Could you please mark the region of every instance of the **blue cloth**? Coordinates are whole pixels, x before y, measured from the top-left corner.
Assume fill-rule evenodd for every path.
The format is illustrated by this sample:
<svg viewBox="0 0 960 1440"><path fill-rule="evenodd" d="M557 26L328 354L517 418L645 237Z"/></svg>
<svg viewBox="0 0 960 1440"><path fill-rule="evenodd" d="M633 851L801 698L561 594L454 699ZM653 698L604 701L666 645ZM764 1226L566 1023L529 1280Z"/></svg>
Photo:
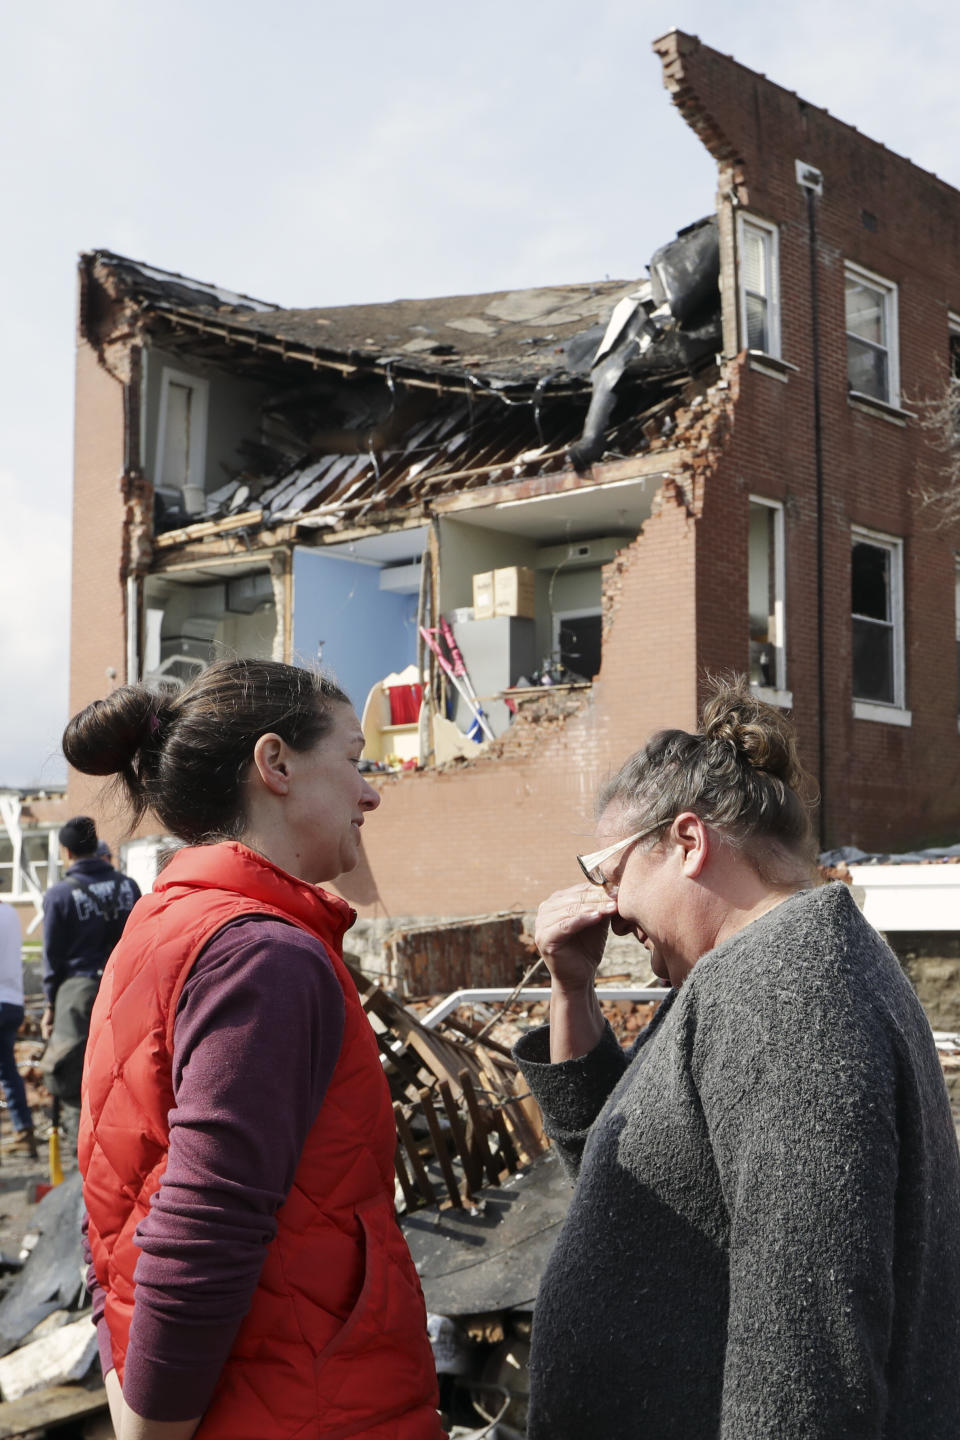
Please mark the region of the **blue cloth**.
<svg viewBox="0 0 960 1440"><path fill-rule="evenodd" d="M0 1080L15 1129L19 1132L32 1130L33 1124L23 1081L17 1066L14 1049L14 1042L24 1016L24 1006L0 1001Z"/></svg>
<svg viewBox="0 0 960 1440"><path fill-rule="evenodd" d="M133 880L119 872L100 857L90 856L76 860L63 880L51 887L44 896L43 988L48 1004L53 1005L59 987L67 978L79 976L94 977L101 972L123 929L126 919L140 895L140 889Z"/></svg>

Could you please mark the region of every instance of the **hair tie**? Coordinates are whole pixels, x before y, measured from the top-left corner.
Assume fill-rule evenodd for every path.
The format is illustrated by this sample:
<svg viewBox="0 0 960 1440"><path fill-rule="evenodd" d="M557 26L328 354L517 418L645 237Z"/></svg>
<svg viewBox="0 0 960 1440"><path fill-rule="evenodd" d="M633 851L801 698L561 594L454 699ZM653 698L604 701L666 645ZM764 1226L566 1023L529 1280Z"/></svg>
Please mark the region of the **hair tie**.
<svg viewBox="0 0 960 1440"><path fill-rule="evenodd" d="M156 711L152 711L148 718L148 728L150 737L153 738L159 730L161 725L160 717Z"/></svg>

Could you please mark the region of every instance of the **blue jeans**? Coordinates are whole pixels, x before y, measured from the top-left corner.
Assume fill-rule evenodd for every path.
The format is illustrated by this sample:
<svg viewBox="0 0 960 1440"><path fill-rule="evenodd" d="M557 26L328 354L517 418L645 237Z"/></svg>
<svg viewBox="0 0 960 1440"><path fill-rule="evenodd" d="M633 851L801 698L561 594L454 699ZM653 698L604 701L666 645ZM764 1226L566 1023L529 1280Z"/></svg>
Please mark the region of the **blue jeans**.
<svg viewBox="0 0 960 1440"><path fill-rule="evenodd" d="M0 1001L0 1080L7 1102L15 1131L21 1132L33 1129L32 1115L27 1101L24 1083L17 1067L14 1050L14 1042L24 1015L24 1006Z"/></svg>

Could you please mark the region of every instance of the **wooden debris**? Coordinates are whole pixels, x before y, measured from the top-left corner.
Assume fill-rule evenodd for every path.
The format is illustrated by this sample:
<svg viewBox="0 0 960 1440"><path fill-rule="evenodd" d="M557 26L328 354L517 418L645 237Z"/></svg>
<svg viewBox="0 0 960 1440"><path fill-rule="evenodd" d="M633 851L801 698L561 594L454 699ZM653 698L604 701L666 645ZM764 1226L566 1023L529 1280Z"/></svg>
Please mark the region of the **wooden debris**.
<svg viewBox="0 0 960 1440"><path fill-rule="evenodd" d="M462 1206L458 1184L440 1122L435 1112L433 1098L429 1090L425 1088L420 1093L420 1109L426 1120L434 1152L442 1170L449 1198L452 1204L458 1208Z"/></svg>
<svg viewBox="0 0 960 1440"><path fill-rule="evenodd" d="M97 1331L88 1315L81 1320L59 1328L29 1344L20 1347L0 1359L0 1387L4 1400L15 1401L33 1391L52 1385L82 1379L88 1373L97 1353Z"/></svg>
<svg viewBox="0 0 960 1440"><path fill-rule="evenodd" d="M52 1429L108 1408L106 1390L102 1386L89 1390L77 1385L56 1385L33 1392L17 1400L0 1404L0 1440L12 1440L46 1428Z"/></svg>
<svg viewBox="0 0 960 1440"><path fill-rule="evenodd" d="M488 1136L493 1127L489 1116L489 1112L485 1113L478 1100L470 1073L465 1069L460 1072L459 1079L461 1093L465 1101L472 1125L472 1143L476 1148L491 1185L497 1185L500 1179L500 1166L497 1158L490 1150L487 1142Z"/></svg>
<svg viewBox="0 0 960 1440"><path fill-rule="evenodd" d="M411 1011L353 969L364 1008L376 1033L393 1099L398 1135L395 1170L399 1189L408 1212L423 1206L460 1207L486 1183L499 1184L504 1177L527 1165L549 1145L536 1110L509 1050L492 1038L464 1033L471 1028L456 1019L430 1030L423 1026Z"/></svg>

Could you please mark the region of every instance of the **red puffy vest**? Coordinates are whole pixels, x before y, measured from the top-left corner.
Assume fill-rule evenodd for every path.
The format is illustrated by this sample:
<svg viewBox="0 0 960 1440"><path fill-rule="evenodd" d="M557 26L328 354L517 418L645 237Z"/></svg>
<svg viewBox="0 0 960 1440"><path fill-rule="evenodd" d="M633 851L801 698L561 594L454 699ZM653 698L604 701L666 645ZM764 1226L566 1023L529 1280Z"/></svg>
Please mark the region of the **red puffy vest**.
<svg viewBox="0 0 960 1440"><path fill-rule="evenodd" d="M323 942L344 990L345 1026L341 1051L317 1120L308 1135L290 1193L277 1215L278 1233L268 1248L257 1290L200 1427L196 1440L274 1440L363 1436L370 1440L440 1440L436 1382L419 1280L393 1213L395 1131L391 1100L375 1039L341 955L342 935L355 916L345 902L282 871L242 845L227 843L180 851L162 873L153 892L138 902L105 971L92 1017L86 1056L79 1152L95 1270L104 1291L114 1360L121 1381L134 1303L135 1231L165 1168L173 1094L172 1054L175 1013L180 991L200 951L219 929L242 914L260 914L291 921Z"/></svg>

